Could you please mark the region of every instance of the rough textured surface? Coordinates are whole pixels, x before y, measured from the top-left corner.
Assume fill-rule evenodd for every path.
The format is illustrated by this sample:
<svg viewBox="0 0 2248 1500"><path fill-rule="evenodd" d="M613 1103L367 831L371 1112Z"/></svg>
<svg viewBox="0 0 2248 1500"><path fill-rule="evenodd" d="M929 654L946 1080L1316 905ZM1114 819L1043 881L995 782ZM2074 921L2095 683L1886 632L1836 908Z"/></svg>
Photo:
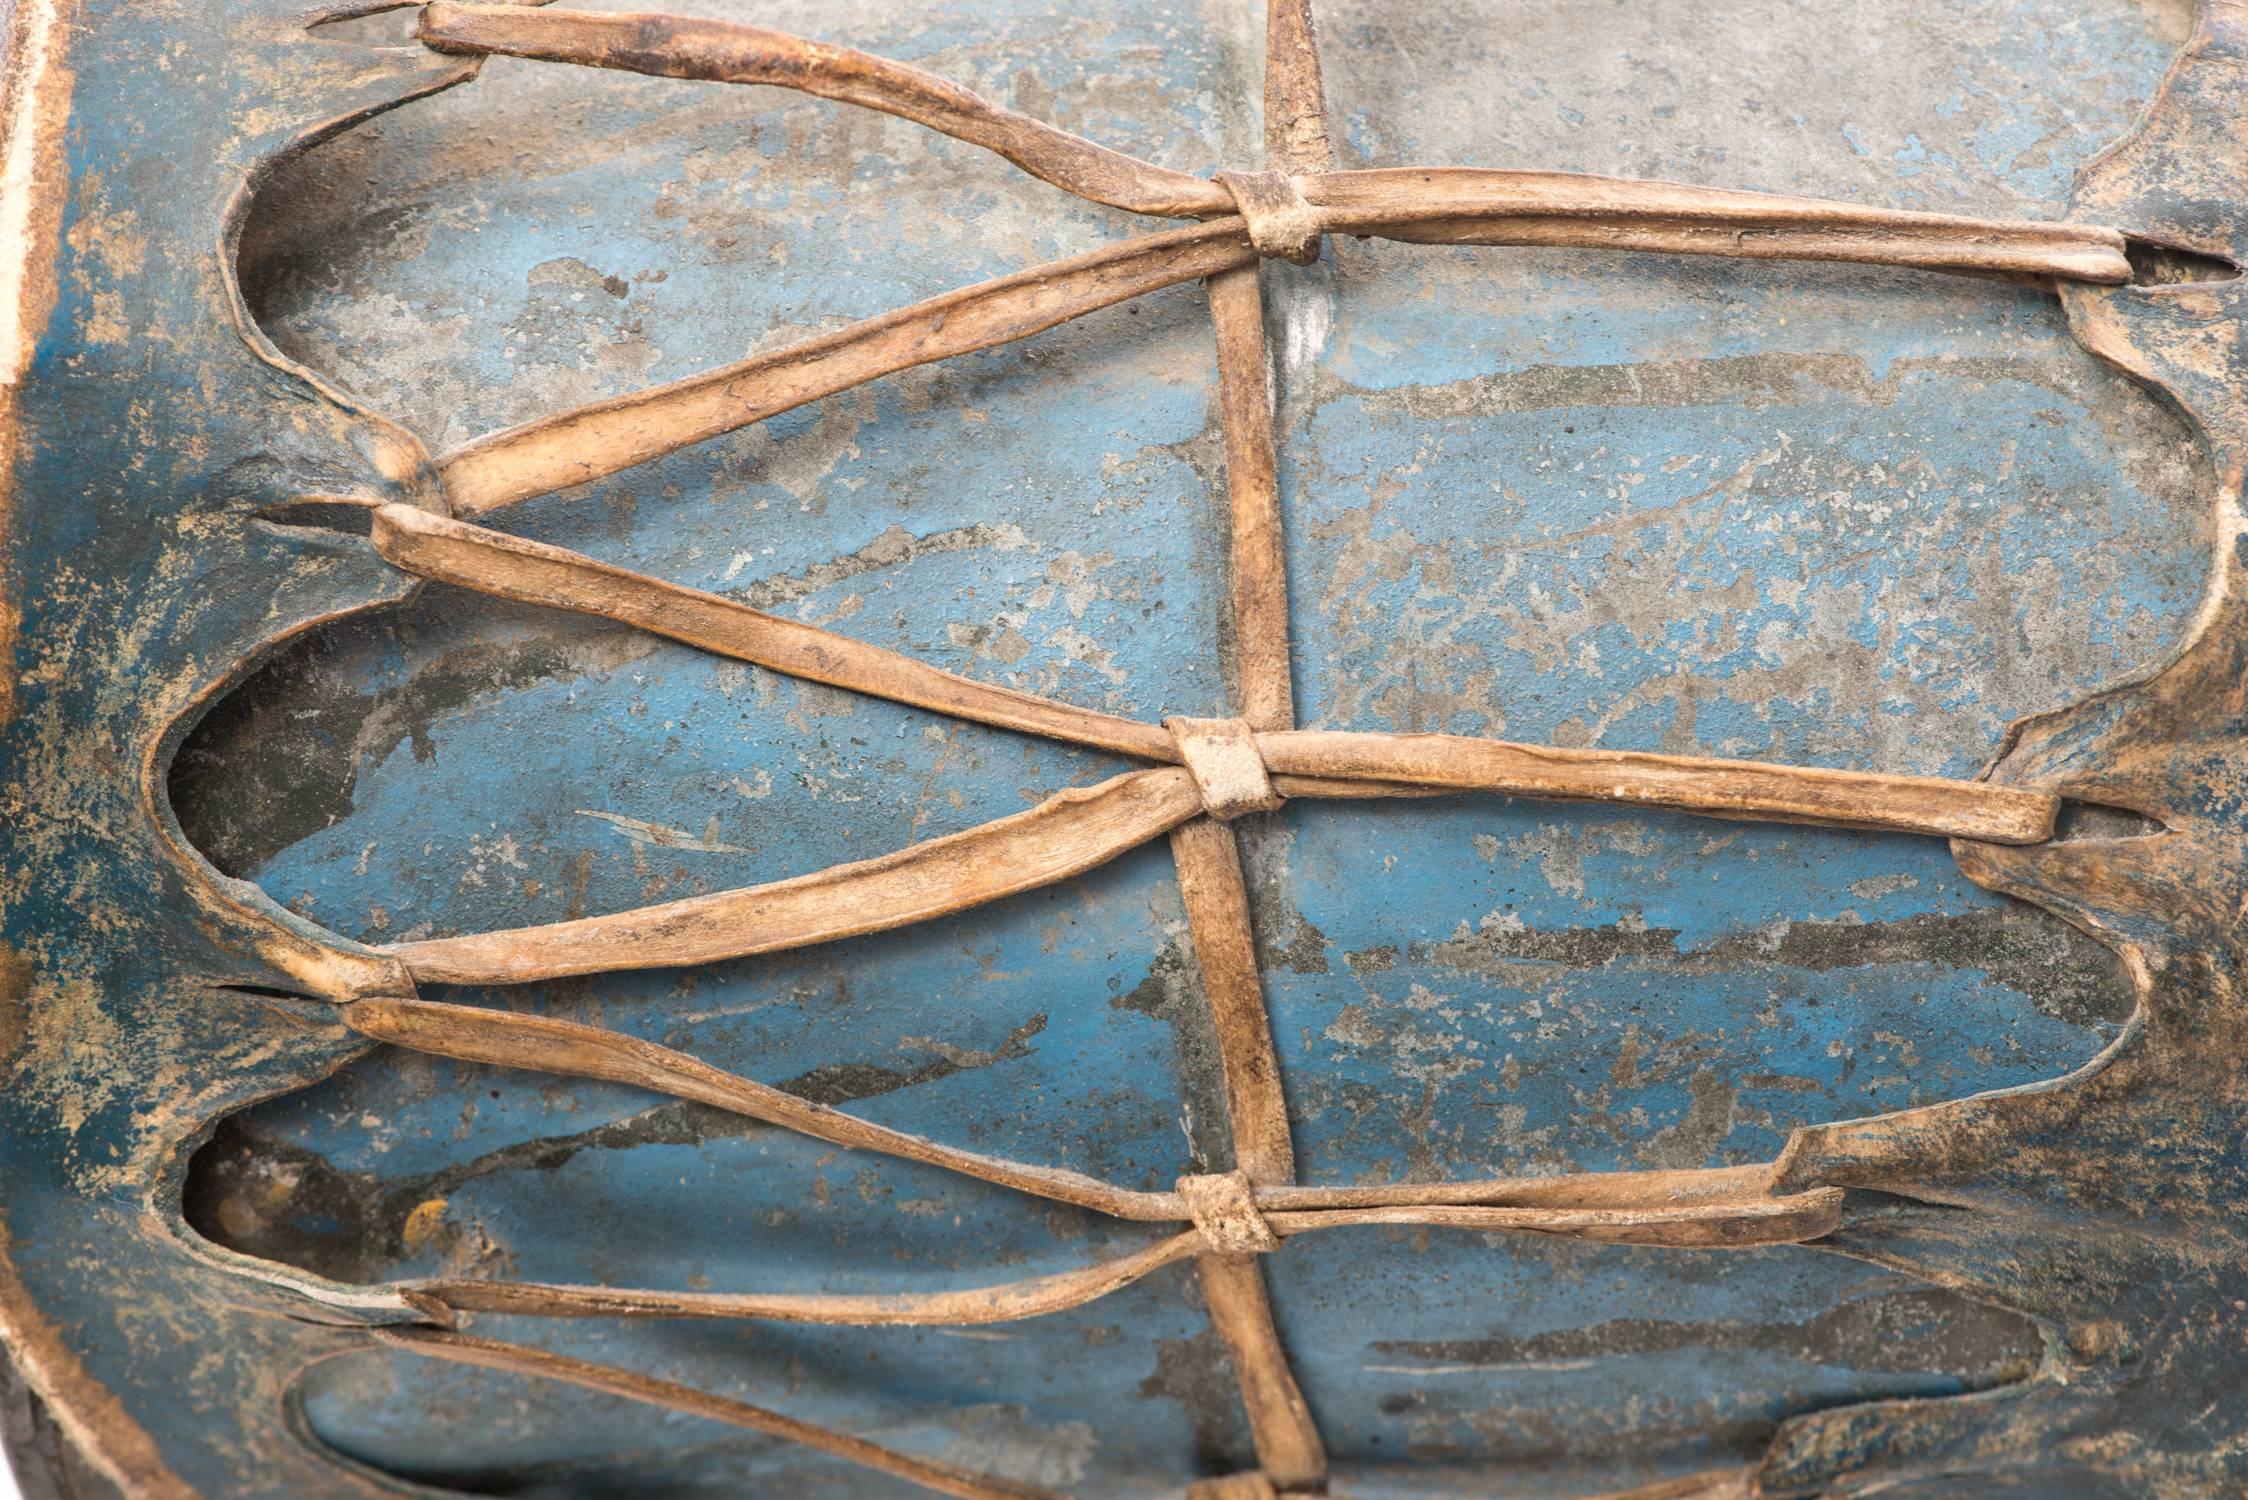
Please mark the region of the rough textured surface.
<svg viewBox="0 0 2248 1500"><path fill-rule="evenodd" d="M2211 475L2184 421L2075 346L2060 306L2033 289L1904 273L1339 243L1311 270L1270 267L1301 721L1964 776L1991 758L2009 722L2075 702L2181 642L2207 577ZM404 592L347 545L243 521L246 510L368 461L283 451L264 469L195 470L282 398L329 410L240 350L187 251L164 292L129 248L166 197L131 176L73 178L62 315L82 366L42 373L119 457L106 467L36 427L16 493L80 498L17 515L18 554L57 560L96 535L136 539L27 602L33 694L8 743L35 809L0 910L24 953L5 1187L17 1273L189 1482L237 1493L357 1486L265 1418L295 1358L344 1338L230 1310L249 1284L176 1215L187 1137L236 1103L342 1072L226 1121L188 1188L192 1224L214 1243L345 1282L482 1274L671 1287L934 1288L1070 1266L1155 1235L617 1088L357 1050L336 1031L163 977L283 986L215 916L187 954L152 943L147 893L102 887L105 970L28 943L87 856L134 827L130 786L65 816L41 788L99 786L100 749L189 706L234 642L274 633L266 575L313 575L291 622ZM1239 827L1304 1181L1334 1183L1769 1160L1793 1129L2058 1077L2117 1038L2133 999L2108 950L2037 910L1978 890L1933 842L1466 800L1292 808ZM280 343L437 447L1111 238L1129 225L899 123L801 99L497 62L465 89L349 132L285 171L254 212L247 259L256 311ZM714 662L646 638L431 587L399 610L310 634L206 721L171 781L187 833L222 866L344 939L383 942L589 915L776 878L966 828L1123 764ZM965 673L1144 718L1227 713L1223 500L1214 366L1199 292L1181 287L1023 345L896 377L510 516L522 532L844 631ZM1891 1270L1796 1250L1725 1258L1378 1227L1311 1237L1264 1261L1289 1354L1349 1491L1583 1494L1757 1457L1786 1418L1846 1403L2001 1386L2054 1356L2029 1319ZM1615 6L1589 47L1581 7L1321 7L1340 166L1435 160L1628 172L1960 211L2060 216L2074 168L2127 126L2185 32L2178 8L2043 0L2007 8ZM628 1030L882 1122L1143 1187L1226 1165L1223 1092L1175 885L1158 850L933 927L760 960L468 996ZM1254 1463L1220 1342L1183 1267L1084 1310L986 1331L483 1322L480 1331L679 1378L936 1458L1093 1493L1157 1493ZM759 18L921 63L1026 110L1192 174L1253 159L1261 18L1246 7L1157 3L1086 18L1007 4L951 19L862 3L759 7ZM839 1483L813 1456L540 1385L363 1350L311 1370L302 1424L355 1458L434 1483L684 1495ZM146 659L61 697L70 632L122 636L102 589L147 578ZM198 545L228 525L268 548L233 577L190 576L133 518L187 496ZM1845 1433L1792 1447L1790 1483L1875 1471L1888 1450ZM80 45L82 89L153 66L107 11ZM154 107L73 148L152 169ZM164 243L213 244L222 200L185 195ZM243 23L261 60L318 47Z"/></svg>

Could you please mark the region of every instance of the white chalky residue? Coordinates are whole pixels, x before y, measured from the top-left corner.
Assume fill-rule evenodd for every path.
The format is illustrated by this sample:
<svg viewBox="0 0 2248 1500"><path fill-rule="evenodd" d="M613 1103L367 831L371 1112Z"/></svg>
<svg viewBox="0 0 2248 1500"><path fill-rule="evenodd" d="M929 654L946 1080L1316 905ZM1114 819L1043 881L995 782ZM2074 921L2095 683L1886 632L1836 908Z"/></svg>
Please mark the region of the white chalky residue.
<svg viewBox="0 0 2248 1500"><path fill-rule="evenodd" d="M7 116L0 137L5 143L5 158L0 160L0 386L13 386L29 366L34 341L25 325L31 311L23 295L35 248L31 243L31 218L34 206L42 103L55 80L59 60L52 43L61 31L54 0L21 0L17 32L24 49L23 61L10 75L6 99Z"/></svg>

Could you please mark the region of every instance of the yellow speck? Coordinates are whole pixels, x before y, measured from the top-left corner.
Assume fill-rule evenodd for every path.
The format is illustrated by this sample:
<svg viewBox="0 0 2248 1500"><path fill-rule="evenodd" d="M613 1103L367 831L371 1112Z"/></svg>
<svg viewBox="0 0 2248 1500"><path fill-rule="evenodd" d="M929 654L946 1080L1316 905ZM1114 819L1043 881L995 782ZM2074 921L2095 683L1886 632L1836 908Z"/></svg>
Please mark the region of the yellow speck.
<svg viewBox="0 0 2248 1500"><path fill-rule="evenodd" d="M429 1243L442 1221L448 1202L445 1197L427 1199L415 1206L406 1217L401 1234L402 1245L407 1254L417 1254Z"/></svg>

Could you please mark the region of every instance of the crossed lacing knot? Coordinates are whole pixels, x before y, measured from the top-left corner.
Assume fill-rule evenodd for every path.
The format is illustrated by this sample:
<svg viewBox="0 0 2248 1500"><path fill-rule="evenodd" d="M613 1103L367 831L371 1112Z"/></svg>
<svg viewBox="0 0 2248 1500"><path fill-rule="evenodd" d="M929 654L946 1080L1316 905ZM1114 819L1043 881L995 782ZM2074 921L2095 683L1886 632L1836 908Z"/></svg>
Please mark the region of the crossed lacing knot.
<svg viewBox="0 0 2248 1500"><path fill-rule="evenodd" d="M1273 1252L1282 1243L1255 1205L1253 1190L1244 1172L1181 1176L1175 1186L1208 1250L1216 1253L1242 1255Z"/></svg>
<svg viewBox="0 0 2248 1500"><path fill-rule="evenodd" d="M1223 822L1248 813L1273 811L1282 805L1284 798L1274 789L1250 725L1245 720L1172 717L1164 721L1180 754L1181 762L1193 778L1208 815Z"/></svg>
<svg viewBox="0 0 2248 1500"><path fill-rule="evenodd" d="M1322 240L1321 219L1288 175L1273 171L1238 172L1220 171L1213 178L1232 194L1237 210L1244 220L1253 245L1260 255L1308 265L1319 259Z"/></svg>

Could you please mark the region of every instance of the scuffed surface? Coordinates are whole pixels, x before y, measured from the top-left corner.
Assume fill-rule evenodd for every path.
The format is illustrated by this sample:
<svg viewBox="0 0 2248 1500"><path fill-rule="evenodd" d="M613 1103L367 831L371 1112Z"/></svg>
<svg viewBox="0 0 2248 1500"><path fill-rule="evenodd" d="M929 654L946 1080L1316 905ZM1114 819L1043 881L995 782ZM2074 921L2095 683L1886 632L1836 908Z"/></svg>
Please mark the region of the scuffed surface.
<svg viewBox="0 0 2248 1500"><path fill-rule="evenodd" d="M2203 581L2201 471L2183 424L2077 351L2048 299L1992 283L1848 270L1343 244L1289 296L1283 446L1302 721L1972 775L2011 720L2139 667L2173 640ZM2053 1077L2113 1040L2130 1000L2106 951L1966 883L1932 843L1475 800L1291 809L1249 835L1266 970L1306 1180L1351 1182L1761 1160L1796 1126ZM495 65L478 91L338 144L268 200L262 309L277 337L406 413L435 443L706 366L807 330L1096 242L1118 223L903 127L788 98ZM432 590L404 614L308 645L196 748L186 789L211 842L300 909L370 941L550 920L763 880L954 831L1113 764L726 666L633 637ZM523 511L521 530L986 677L1141 716L1219 710L1223 531L1205 322L1184 288L1015 349L901 377ZM1099 1250L1074 1215L1016 1224L988 1194L822 1153L601 1086L547 1084L386 1055L230 1127L203 1213L227 1239L364 1278L442 1271L657 1285L842 1290L1061 1268ZM1591 1303L1581 1253L1438 1233L1296 1247L1274 1263L1283 1327L1338 1460L1383 1486L1470 1485L1486 1463L1568 1494L1744 1457L1806 1405L1990 1385L2032 1360L2027 1327L1825 1259L1784 1255L1788 1306L1760 1307L1735 1263L1628 1258L1657 1324ZM1163 859L1151 853L1078 885L907 933L689 975L622 976L509 999L652 1038L893 1125L1154 1187L1224 1151L1208 1021ZM1496 147L1487 100L1432 110L1423 69L1345 11L1328 23L1337 98L1369 163L1442 156L1712 177L1690 138L1605 161L1584 118ZM1946 184L1834 150L1856 175L1715 181L1987 212L2034 213L2083 152L2122 125L2167 52L2161 27L2127 11L2072 110L2105 118ZM1191 19L1089 26L996 17L987 41L879 21L849 35L1024 104L1086 45L1144 69L1131 37L1165 31L1172 92L1193 105L1244 78L1240 42L1175 48ZM1178 1374L1197 1336L1123 1321L1103 1360L1151 1374L1116 1413L1222 1400L1226 1377ZM280 757L227 748L254 733L300 748L308 769L275 784L293 838L203 785ZM1092 102L1132 92L1113 76L1056 95L1049 115L1190 171L1209 166ZM505 122L541 109L591 127L625 157L540 163ZM408 1411L337 1392L319 1410L364 1453L407 1454ZM270 1162L311 1174L350 1211L299 1223L300 1187L224 1234ZM394 180L400 222L347 241L327 182ZM470 111L527 172L453 198ZM852 1426L859 1396L822 1386L788 1409ZM1496 1285L1526 1321L1463 1332ZM343 242L350 259L328 269L289 247ZM1584 48L1540 32L1557 76ZM1204 1473L1245 1461L1204 1434ZM710 1192L741 1204L713 1218L683 1206ZM1309 1290L1355 1262L1349 1298ZM436 1401L411 1367L395 1400ZM1410 99L1419 133L1384 132Z"/></svg>
<svg viewBox="0 0 2248 1500"><path fill-rule="evenodd" d="M1971 775L2019 717L2075 701L2174 645L2205 581L2207 473L2181 420L2076 349L2051 303L2001 284L1862 271L1340 245L1303 277L1275 268L1303 720ZM2114 1040L2130 1000L2104 948L1974 887L1929 843L1471 800L1298 808L1245 828L1261 942L1306 1180L1348 1182L1761 1160L1794 1128L2055 1077ZM479 86L339 138L271 188L247 247L255 305L275 340L435 444L638 386L1125 232L1125 217L1083 207L898 122L771 94L495 63ZM715 663L641 638L431 588L400 610L312 635L208 720L172 781L190 837L309 922L367 943L558 919L759 881L940 836L1113 771L1109 762ZM1225 711L1223 529L1209 342L1198 291L1185 287L1014 348L893 379L517 513L520 530L1003 682L1142 717ZM1754 1456L1783 1420L1832 1404L2000 1386L2045 1353L2026 1321L1830 1256L1666 1257L1455 1234L1355 1231L1299 1244L1271 1262L1282 1329L1351 1491L1580 1493ZM438 1272L729 1290L959 1285L1065 1267L1141 1244L1146 1234L603 1085L503 1074L384 1052L227 1121L188 1189L191 1222L215 1243L351 1283ZM1384 10L1341 4L1325 17L1340 135L1362 161L1535 162L1991 213L2054 214L2073 167L2130 119L2180 34L2171 8L2035 2L2000 22L1973 6L1739 7L1495 7L1407 35ZM1176 888L1155 849L1066 886L902 933L739 965L444 998L531 1007L632 1032L894 1126L1149 1187L1224 1163L1222 1095ZM1186 1275L1170 1272L1094 1308L1013 1328L948 1332L525 1323L487 1331L690 1380L947 1460L1096 1494L1158 1493L1251 1463L1222 1354ZM916 59L1014 104L1190 172L1242 161L1255 137L1253 15L1222 2L1077 16L1012 5L951 19L860 3L761 7L756 18ZM319 1367L302 1393L306 1425L350 1455L431 1482L644 1494L657 1467L682 1496L759 1487L887 1494L788 1450L505 1380L362 1353ZM49 1115L77 1191L129 1181L93 1147L120 1120L158 1137L108 1053L122 1013L147 1055L199 1053L206 1107L312 1077L347 1051L315 1025L227 1050L200 991L126 1009L89 979L1 949L22 1106ZM139 252L123 197L90 184L74 219L77 321L95 347L156 335L110 288ZM200 1284L85 1335L145 1408L226 1304ZM52 1283L139 1211L109 1203L36 1250ZM285 1370L311 1335L270 1316L228 1347L238 1366ZM207 1476L258 1462L207 1420L193 1454ZM1837 50L1873 60L1840 89L1811 88ZM191 600L151 639L211 628Z"/></svg>

